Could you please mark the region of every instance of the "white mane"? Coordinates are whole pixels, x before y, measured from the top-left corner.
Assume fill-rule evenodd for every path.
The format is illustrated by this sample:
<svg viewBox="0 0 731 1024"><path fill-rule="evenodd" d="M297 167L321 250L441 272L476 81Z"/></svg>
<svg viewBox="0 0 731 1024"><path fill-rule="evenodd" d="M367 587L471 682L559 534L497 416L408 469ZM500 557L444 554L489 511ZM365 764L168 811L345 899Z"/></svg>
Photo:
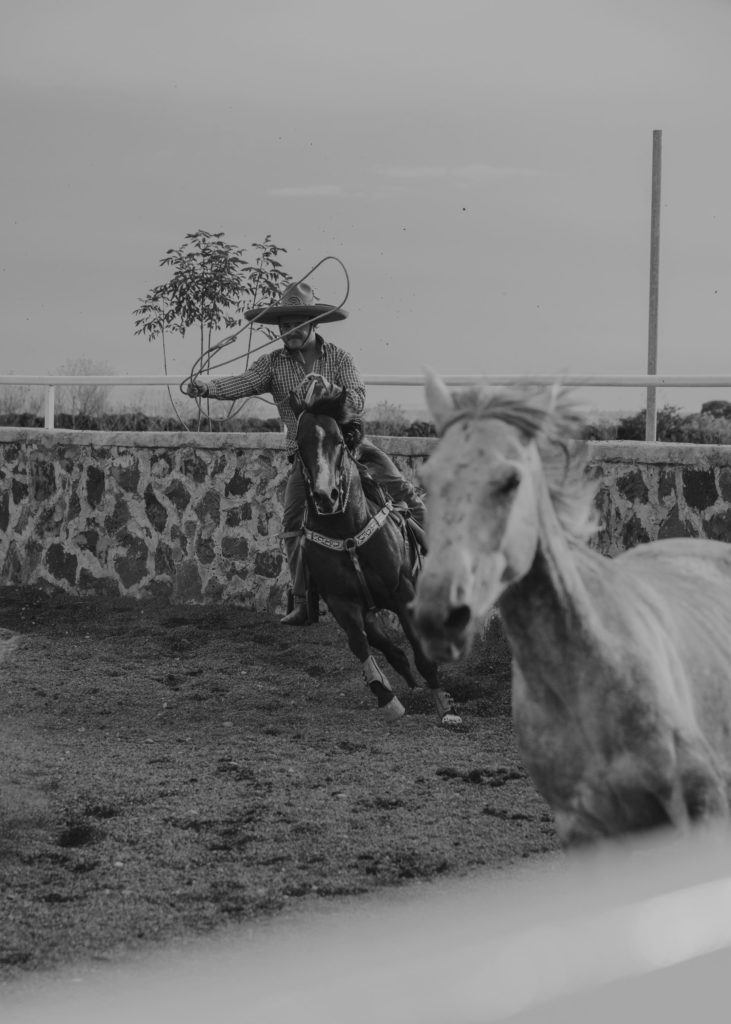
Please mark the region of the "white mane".
<svg viewBox="0 0 731 1024"><path fill-rule="evenodd" d="M587 417L570 390L559 386L547 388L523 386L500 390L481 387L452 392L454 418L497 419L516 429L525 437L536 443L551 501L560 523L571 539L586 541L598 528L598 517L594 502L596 484L587 473L587 449L580 436Z"/></svg>

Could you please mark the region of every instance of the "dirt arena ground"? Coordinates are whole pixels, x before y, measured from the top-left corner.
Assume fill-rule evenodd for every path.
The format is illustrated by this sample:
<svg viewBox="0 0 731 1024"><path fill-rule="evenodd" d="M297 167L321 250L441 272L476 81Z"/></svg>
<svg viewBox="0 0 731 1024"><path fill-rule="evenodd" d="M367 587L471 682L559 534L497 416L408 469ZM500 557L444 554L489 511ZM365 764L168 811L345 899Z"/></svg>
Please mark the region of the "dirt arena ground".
<svg viewBox="0 0 731 1024"><path fill-rule="evenodd" d="M394 887L560 857L550 812L525 775L515 749L510 719L509 656L498 628L490 630L467 661L444 674L464 721L452 731L440 726L426 691L411 692L388 672L409 713L393 727L382 723L339 629L328 617L304 630L286 629L273 617L230 607L183 607L121 600L83 600L6 587L0 592L0 982L18 982L58 968L122 961L240 924L295 913L303 906Z"/></svg>

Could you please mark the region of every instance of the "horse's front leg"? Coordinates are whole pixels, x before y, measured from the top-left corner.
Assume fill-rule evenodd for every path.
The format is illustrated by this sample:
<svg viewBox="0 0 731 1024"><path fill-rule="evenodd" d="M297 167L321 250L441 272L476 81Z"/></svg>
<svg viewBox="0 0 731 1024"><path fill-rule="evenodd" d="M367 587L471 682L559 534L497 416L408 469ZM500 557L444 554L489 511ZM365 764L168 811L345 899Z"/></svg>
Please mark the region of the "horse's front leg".
<svg viewBox="0 0 731 1024"><path fill-rule="evenodd" d="M425 680L432 695L436 711L443 725L453 726L462 725L462 718L457 714L451 695L442 687L436 663L428 659L424 654L412 620L408 610L408 601L400 604L396 610L402 629L410 644L414 655L414 660L418 670Z"/></svg>
<svg viewBox="0 0 731 1024"><path fill-rule="evenodd" d="M417 689L420 685L413 672L407 655L398 643L389 636L384 625L379 619L377 613L368 612L364 620L368 642L379 650L386 658L389 663L407 683L411 689Z"/></svg>
<svg viewBox="0 0 731 1024"><path fill-rule="evenodd" d="M361 664L365 683L377 699L377 705L379 712L386 721L395 721L405 714L405 709L399 699L393 692L388 680L372 656L366 633L364 620L361 608L338 598L328 597L328 605L334 617L346 634L350 648Z"/></svg>

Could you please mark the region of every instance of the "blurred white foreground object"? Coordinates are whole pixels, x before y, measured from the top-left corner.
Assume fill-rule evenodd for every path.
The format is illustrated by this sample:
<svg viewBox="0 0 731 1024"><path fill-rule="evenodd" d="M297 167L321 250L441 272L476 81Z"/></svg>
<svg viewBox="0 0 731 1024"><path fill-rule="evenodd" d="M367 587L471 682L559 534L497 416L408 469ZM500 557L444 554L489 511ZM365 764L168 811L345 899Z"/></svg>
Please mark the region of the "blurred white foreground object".
<svg viewBox="0 0 731 1024"><path fill-rule="evenodd" d="M151 956L146 963L82 970L56 977L35 974L24 986L0 989L0 1018L4 1024L149 1024L238 1021L259 1024L482 1024L509 1019L567 1024L660 1020L668 1024L698 1013L705 1024L730 1020L727 976L731 968L731 837L726 829L684 837L664 834L619 846L602 846L549 863L461 881L386 893L278 923L250 927L222 938Z"/></svg>

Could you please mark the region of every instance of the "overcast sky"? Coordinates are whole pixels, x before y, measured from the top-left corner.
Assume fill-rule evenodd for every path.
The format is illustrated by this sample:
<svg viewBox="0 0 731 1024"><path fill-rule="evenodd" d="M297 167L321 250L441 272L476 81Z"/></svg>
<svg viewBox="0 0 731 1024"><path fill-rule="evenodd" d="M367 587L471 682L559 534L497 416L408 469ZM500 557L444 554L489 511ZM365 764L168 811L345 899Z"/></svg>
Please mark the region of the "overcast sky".
<svg viewBox="0 0 731 1024"><path fill-rule="evenodd" d="M2 145L0 304L3 325L0 372L51 373L66 361L85 356L125 374L163 373L161 346L134 335L133 311L148 290L168 277L158 260L196 228L224 232L227 241L245 247L269 234L286 249L285 268L298 278L326 255L338 256L350 273L349 319L322 332L351 351L364 373L418 373L425 363L444 373L645 373L647 344L652 131L663 131L659 370L666 373L729 373L731 306L731 1L719 0L206 0L5 0L0 18ZM340 303L346 285L341 269L331 260L310 279L322 301ZM170 371L187 372L198 346L192 336L169 343ZM604 394L610 408L643 403L643 391ZM664 391L659 398L697 408L699 395Z"/></svg>

